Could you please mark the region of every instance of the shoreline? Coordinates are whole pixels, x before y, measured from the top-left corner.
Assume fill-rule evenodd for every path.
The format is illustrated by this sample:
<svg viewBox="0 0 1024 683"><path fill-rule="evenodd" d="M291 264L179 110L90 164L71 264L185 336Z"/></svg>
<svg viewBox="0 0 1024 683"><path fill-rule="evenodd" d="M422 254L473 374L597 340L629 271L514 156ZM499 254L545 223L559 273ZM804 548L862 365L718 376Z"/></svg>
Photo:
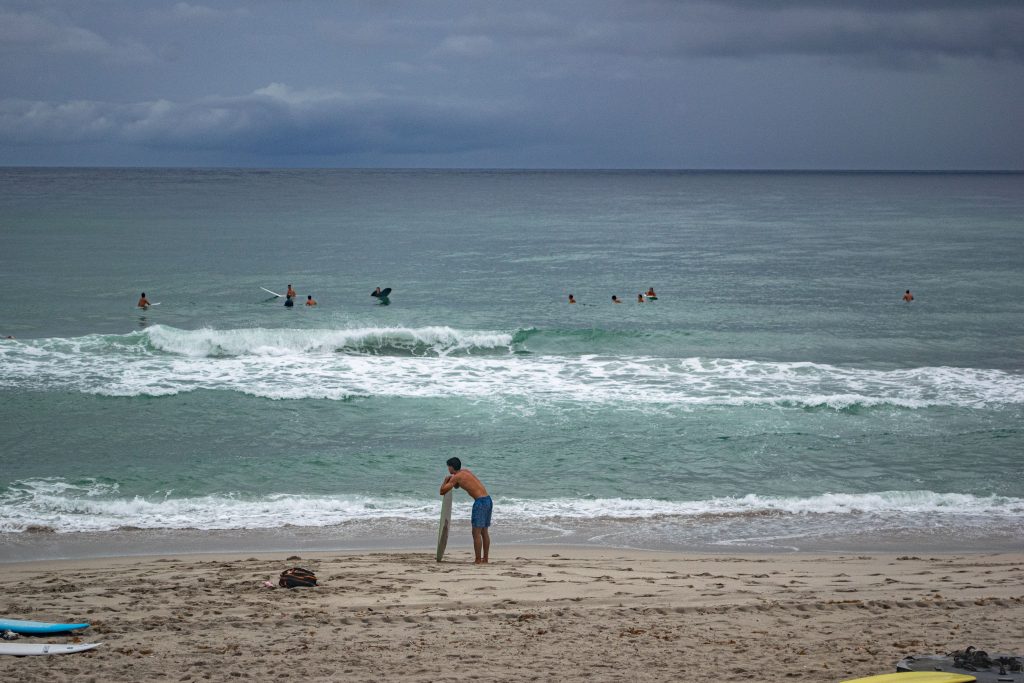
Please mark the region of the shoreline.
<svg viewBox="0 0 1024 683"><path fill-rule="evenodd" d="M489 565L473 565L471 551L458 546L439 564L430 552L233 553L31 561L6 564L0 582L7 617L92 623L78 638L104 645L85 654L1 659L7 674L24 681L79 679L191 681L253 679L452 681L474 676L486 679L595 680L779 680L833 681L895 671L895 663L906 655L943 653L971 645L988 651L1019 654L1024 628L1024 553L863 553L715 554L496 544ZM292 565L315 571L320 585L303 590L262 587ZM66 634L20 642L71 642Z"/></svg>
<svg viewBox="0 0 1024 683"><path fill-rule="evenodd" d="M756 526L767 520L736 520L735 525L751 529L746 538L733 527L721 540L714 538L724 530L722 525L702 524L702 520L684 519L673 525L663 520L645 525L634 520L566 520L542 525L506 523L492 530L495 546L566 546L607 550L721 554L822 554L875 552L890 553L1015 552L1024 544L1020 529L1011 525L967 536L957 529L868 529L859 533L836 533L826 525L818 529L808 525L781 533L778 528ZM382 523L361 522L335 526L213 530L179 529L127 529L97 532L0 532L0 565L20 562L108 557L136 557L187 554L250 553L426 551L435 547L436 523L422 521L386 521ZM456 519L449 542L449 549L460 550L471 548L468 524Z"/></svg>

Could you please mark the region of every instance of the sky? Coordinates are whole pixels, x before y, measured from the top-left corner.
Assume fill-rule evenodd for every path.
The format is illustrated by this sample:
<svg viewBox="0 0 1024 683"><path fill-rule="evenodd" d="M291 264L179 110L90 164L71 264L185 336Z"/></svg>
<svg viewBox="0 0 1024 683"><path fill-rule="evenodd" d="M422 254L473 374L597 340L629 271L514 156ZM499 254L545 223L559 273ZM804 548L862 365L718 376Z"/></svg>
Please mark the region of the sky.
<svg viewBox="0 0 1024 683"><path fill-rule="evenodd" d="M214 166L218 167L1024 170L1024 0L224 0L0 0L0 166Z"/></svg>

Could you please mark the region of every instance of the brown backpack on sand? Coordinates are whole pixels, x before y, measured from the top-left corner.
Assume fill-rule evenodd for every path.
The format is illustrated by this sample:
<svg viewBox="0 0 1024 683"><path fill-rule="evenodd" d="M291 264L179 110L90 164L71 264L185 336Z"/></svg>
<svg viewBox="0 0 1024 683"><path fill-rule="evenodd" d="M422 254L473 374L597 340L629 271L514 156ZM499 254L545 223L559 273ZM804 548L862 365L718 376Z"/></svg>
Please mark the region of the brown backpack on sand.
<svg viewBox="0 0 1024 683"><path fill-rule="evenodd" d="M279 586L288 588L301 587L312 587L317 585L317 579L314 573L309 570L302 568L291 568L282 572L279 581Z"/></svg>

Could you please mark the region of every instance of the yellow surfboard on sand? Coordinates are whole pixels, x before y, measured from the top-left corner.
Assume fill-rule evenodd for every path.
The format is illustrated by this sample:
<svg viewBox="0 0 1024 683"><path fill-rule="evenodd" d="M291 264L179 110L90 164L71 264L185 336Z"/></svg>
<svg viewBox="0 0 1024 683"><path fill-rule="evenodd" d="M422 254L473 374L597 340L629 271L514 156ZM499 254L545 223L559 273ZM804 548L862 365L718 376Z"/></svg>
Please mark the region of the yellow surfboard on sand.
<svg viewBox="0 0 1024 683"><path fill-rule="evenodd" d="M977 679L973 676L965 674L942 672L899 672L846 680L840 683L974 683Z"/></svg>

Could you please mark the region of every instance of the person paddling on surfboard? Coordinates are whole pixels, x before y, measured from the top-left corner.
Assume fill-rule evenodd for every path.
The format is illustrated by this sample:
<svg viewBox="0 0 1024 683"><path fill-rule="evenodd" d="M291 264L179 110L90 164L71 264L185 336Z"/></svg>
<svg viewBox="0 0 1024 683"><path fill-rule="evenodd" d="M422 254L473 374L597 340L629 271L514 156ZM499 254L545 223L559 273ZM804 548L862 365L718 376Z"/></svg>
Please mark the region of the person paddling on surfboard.
<svg viewBox="0 0 1024 683"><path fill-rule="evenodd" d="M151 305L147 298L146 299L146 295L143 291L138 302L137 307L144 309L146 309Z"/></svg>
<svg viewBox="0 0 1024 683"><path fill-rule="evenodd" d="M649 288L645 295L648 299L657 299L657 296L653 287L649 287Z"/></svg>
<svg viewBox="0 0 1024 683"><path fill-rule="evenodd" d="M493 503L485 487L479 479L471 472L462 468L460 459L455 456L446 461L449 473L440 488L440 495L443 496L454 488L462 488L474 499L471 520L475 559L475 564L484 564L488 562L490 544L489 529L491 522Z"/></svg>

